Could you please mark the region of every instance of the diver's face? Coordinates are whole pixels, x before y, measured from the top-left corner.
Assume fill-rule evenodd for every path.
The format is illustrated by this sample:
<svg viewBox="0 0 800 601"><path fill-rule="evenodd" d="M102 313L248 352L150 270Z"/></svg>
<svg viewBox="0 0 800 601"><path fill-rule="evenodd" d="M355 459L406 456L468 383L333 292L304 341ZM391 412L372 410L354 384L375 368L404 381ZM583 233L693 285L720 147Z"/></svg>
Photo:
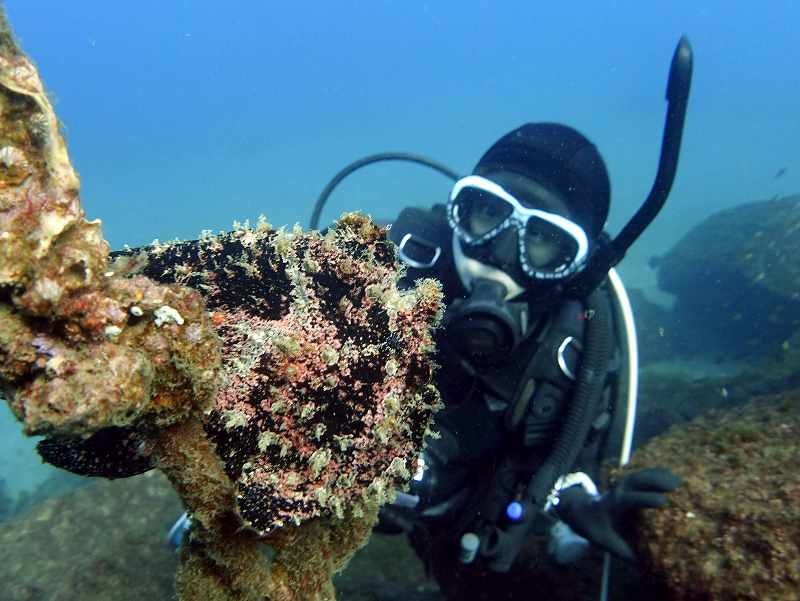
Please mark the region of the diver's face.
<svg viewBox="0 0 800 601"><path fill-rule="evenodd" d="M469 256L494 268L502 270L520 284L529 283L520 266L520 253L524 252L527 263L535 269L544 269L559 262L563 258L565 249L569 246L563 232L540 220L531 219L526 223L521 246L519 241L520 231L515 227L507 227L499 232L497 236L479 248L465 249ZM570 218L570 213L562 199L540 183L515 173L506 171L494 171L479 174L500 186L526 207L538 209ZM489 193L472 192L468 206L464 205L462 215L466 218L464 226L472 236L478 238L501 226L511 215L514 208Z"/></svg>

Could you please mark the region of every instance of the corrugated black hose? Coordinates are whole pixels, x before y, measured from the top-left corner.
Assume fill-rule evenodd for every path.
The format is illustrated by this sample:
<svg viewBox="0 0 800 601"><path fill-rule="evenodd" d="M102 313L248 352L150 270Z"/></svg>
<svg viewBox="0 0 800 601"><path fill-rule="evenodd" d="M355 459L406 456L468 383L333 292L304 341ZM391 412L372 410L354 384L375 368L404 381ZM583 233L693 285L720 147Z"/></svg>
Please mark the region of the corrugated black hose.
<svg viewBox="0 0 800 601"><path fill-rule="evenodd" d="M602 397L611 355L612 317L607 295L602 286L590 294L586 301L587 313L591 318L587 320L586 332L574 397L568 409L564 425L548 458L537 471L527 490L528 498L532 500L536 506L543 507L547 497L558 477L568 472L573 466L585 442L593 421L597 415L597 403Z"/></svg>

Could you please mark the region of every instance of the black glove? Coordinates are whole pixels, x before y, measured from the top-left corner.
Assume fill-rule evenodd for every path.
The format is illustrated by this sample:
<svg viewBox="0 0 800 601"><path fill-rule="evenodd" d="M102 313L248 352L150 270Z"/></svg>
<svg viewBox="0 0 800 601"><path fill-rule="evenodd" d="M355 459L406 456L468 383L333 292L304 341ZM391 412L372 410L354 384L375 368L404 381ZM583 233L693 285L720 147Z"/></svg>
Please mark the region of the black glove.
<svg viewBox="0 0 800 601"><path fill-rule="evenodd" d="M643 508L657 508L665 506L668 501L663 493L673 491L680 483L680 479L667 469L655 468L638 471L625 477L601 497L593 497L580 486L573 486L560 491L556 515L574 531L596 545L627 561L635 562L635 555L632 549L619 533L620 526L632 513Z"/></svg>

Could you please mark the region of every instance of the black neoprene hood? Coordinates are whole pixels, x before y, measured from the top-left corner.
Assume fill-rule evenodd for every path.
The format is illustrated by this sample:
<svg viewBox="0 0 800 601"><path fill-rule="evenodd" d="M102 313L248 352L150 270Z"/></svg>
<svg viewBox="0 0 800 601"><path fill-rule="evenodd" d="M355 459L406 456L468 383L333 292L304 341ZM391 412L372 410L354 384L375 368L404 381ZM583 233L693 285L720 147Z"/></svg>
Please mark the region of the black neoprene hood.
<svg viewBox="0 0 800 601"><path fill-rule="evenodd" d="M481 175L499 171L510 171L535 181L562 197L572 214L572 218L584 228L591 239L597 237L602 230L609 212L610 196L610 182L605 164L596 146L575 129L557 123L529 123L509 132L492 145L481 158L474 169L474 174ZM532 200L530 204L535 206L536 202Z"/></svg>

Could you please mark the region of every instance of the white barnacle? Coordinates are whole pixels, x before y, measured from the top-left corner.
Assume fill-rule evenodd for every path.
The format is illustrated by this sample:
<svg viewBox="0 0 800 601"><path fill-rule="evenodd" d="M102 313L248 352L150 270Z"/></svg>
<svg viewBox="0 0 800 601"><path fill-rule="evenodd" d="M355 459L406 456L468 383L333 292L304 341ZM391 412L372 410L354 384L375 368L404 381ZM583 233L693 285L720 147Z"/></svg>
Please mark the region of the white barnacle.
<svg viewBox="0 0 800 601"><path fill-rule="evenodd" d="M294 357L300 354L300 343L289 335L278 332L272 338L273 343L281 352L290 357Z"/></svg>
<svg viewBox="0 0 800 601"><path fill-rule="evenodd" d="M150 251L153 256L158 257L162 255L165 251L167 247L163 243L162 245L161 241L157 238L150 243Z"/></svg>
<svg viewBox="0 0 800 601"><path fill-rule="evenodd" d="M164 323L173 322L179 325L183 325L184 319L177 310L167 305L163 305L154 311L154 319L156 327L161 327Z"/></svg>
<svg viewBox="0 0 800 601"><path fill-rule="evenodd" d="M232 226L234 232L240 232L245 231L250 229L250 224L249 219L246 219L244 223L239 222L238 220L234 220Z"/></svg>
<svg viewBox="0 0 800 601"><path fill-rule="evenodd" d="M262 232L269 231L273 229L271 224L268 221L265 215L260 214L257 220L256 227L256 231Z"/></svg>
<svg viewBox="0 0 800 601"><path fill-rule="evenodd" d="M300 421L307 421L316 414L316 408L313 403L307 403L302 407L300 415Z"/></svg>
<svg viewBox="0 0 800 601"><path fill-rule="evenodd" d="M277 397L270 403L270 411L275 414L281 414L286 412L289 407L288 401L274 393Z"/></svg>
<svg viewBox="0 0 800 601"><path fill-rule="evenodd" d="M401 399L399 395L396 391L392 390L387 393L384 398L384 405L386 414L393 414L397 413L401 410L402 406Z"/></svg>
<svg viewBox="0 0 800 601"><path fill-rule="evenodd" d="M345 451L353 446L353 440L350 436L334 435L334 440L338 443L340 451Z"/></svg>
<svg viewBox="0 0 800 601"><path fill-rule="evenodd" d="M136 317L140 317L143 315L143 311L139 306L133 305L135 306L131 306L129 310L131 314L132 315Z"/></svg>
<svg viewBox="0 0 800 601"><path fill-rule="evenodd" d="M29 65L25 63L19 63L11 69L11 77L17 81L17 83L27 86L31 86L33 82L31 80L35 78L35 73Z"/></svg>
<svg viewBox="0 0 800 601"><path fill-rule="evenodd" d="M385 367L386 374L391 377L397 374L398 368L398 363L393 357L386 362Z"/></svg>
<svg viewBox="0 0 800 601"><path fill-rule="evenodd" d="M61 355L56 355L47 360L45 366L45 370L46 374L50 377L56 377L60 375L62 366L67 362Z"/></svg>
<svg viewBox="0 0 800 601"><path fill-rule="evenodd" d="M258 241L258 237L257 230L250 229L246 229L241 232L240 240L242 244L245 248L254 248ZM255 267L249 264L246 264L250 269L255 270Z"/></svg>
<svg viewBox="0 0 800 601"><path fill-rule="evenodd" d="M387 491L386 482L380 477L378 477L369 484L369 485L362 493L363 498L368 502L374 500L381 504L387 499Z"/></svg>
<svg viewBox="0 0 800 601"><path fill-rule="evenodd" d="M286 229L282 227L276 233L272 241L273 247L279 256L287 257L290 252L295 237L290 233L286 231Z"/></svg>
<svg viewBox="0 0 800 601"><path fill-rule="evenodd" d="M316 273L320 271L321 265L314 259L312 257L306 256L303 261L303 266L304 270L308 273Z"/></svg>
<svg viewBox="0 0 800 601"><path fill-rule="evenodd" d="M54 280L45 277L35 281L34 290L44 301L55 302L60 299L62 292L61 286Z"/></svg>
<svg viewBox="0 0 800 601"><path fill-rule="evenodd" d="M104 333L107 339L112 340L116 338L122 331L121 327L114 325L109 325L104 328Z"/></svg>
<svg viewBox="0 0 800 601"><path fill-rule="evenodd" d="M14 146L7 145L0 148L0 164L7 168L16 167L27 168L28 163L24 153Z"/></svg>
<svg viewBox="0 0 800 601"><path fill-rule="evenodd" d="M350 488L354 485L356 478L356 472L344 472L337 477L336 482L336 487L345 489Z"/></svg>
<svg viewBox="0 0 800 601"><path fill-rule="evenodd" d="M66 215L62 215L51 211L41 215L39 220L40 224L39 229L40 237L38 253L44 253L49 246L49 242L56 236L60 234L65 228L73 222L73 217Z"/></svg>
<svg viewBox="0 0 800 601"><path fill-rule="evenodd" d="M340 520L344 518L344 505L343 500L340 496L336 495L331 495L330 506L333 510L335 517Z"/></svg>
<svg viewBox="0 0 800 601"><path fill-rule="evenodd" d="M45 140L49 132L50 126L49 120L43 113L37 112L30 117L29 122L29 130L35 140L40 143Z"/></svg>

